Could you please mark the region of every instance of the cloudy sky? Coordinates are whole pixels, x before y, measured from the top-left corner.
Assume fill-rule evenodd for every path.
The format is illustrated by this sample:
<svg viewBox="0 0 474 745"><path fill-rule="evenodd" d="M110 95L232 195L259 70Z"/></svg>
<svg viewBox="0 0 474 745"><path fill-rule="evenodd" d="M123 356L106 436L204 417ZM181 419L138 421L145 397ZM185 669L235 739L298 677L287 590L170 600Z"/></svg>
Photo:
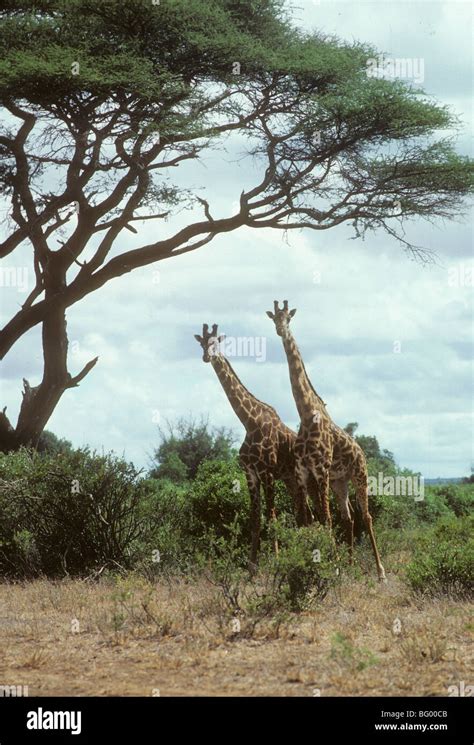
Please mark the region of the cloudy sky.
<svg viewBox="0 0 474 745"><path fill-rule="evenodd" d="M282 345L265 313L275 299L287 298L298 311L291 325L314 385L337 424L359 421L359 433L376 435L382 446L394 452L399 463L431 477L467 475L472 461L472 264L472 228L466 222L410 225L407 234L411 241L437 251L437 263L425 267L410 260L394 240L382 233L355 242L348 226L325 232L290 232L286 240L280 232L243 230L219 237L197 252L125 275L69 310L70 372L74 374L94 355L101 357L97 366L80 387L66 393L47 427L78 446L88 444L99 450L114 450L144 467L158 439L156 421L208 414L211 424L232 427L239 443L243 432L210 365L205 365L192 334L201 332L202 322L218 323L220 330L233 337L263 337L264 359L243 356L231 360L241 380L259 398L275 406L285 423L298 427ZM472 149L472 61L470 42L472 7L470 2L349 2L297 0L294 14L299 25L374 44L389 57L423 60L425 89L462 116L464 124L457 146L466 154ZM229 214L242 188L256 182L256 175L236 158L241 144L229 142L228 153L206 154L202 163L181 167L177 181L205 187L204 194L217 214ZM41 375L39 332L34 329L16 345L3 364L2 401L13 419L19 410L22 376L37 384ZM2 321L6 321L24 297L15 289L2 288ZM155 229L145 222L139 232L140 245L151 241L172 228L160 222ZM120 251L138 244L131 234L121 239Z"/></svg>

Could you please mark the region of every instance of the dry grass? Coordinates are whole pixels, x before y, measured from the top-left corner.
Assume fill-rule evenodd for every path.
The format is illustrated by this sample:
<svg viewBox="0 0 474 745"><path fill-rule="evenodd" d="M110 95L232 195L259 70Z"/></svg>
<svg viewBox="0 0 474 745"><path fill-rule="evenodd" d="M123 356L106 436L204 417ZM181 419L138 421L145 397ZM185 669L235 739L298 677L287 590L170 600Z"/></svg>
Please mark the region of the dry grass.
<svg viewBox="0 0 474 745"><path fill-rule="evenodd" d="M376 586L369 580L350 581L328 596L316 609L302 614L260 621L255 627L242 619L241 630L224 607L219 590L203 578L194 582L177 581L152 584L133 576L115 583L107 579L95 584L69 580L55 583L48 581L0 585L0 685L28 685L30 695L275 695L279 696L388 695L446 696L449 685L472 680L469 604L447 600L415 601L393 575L386 586Z"/></svg>

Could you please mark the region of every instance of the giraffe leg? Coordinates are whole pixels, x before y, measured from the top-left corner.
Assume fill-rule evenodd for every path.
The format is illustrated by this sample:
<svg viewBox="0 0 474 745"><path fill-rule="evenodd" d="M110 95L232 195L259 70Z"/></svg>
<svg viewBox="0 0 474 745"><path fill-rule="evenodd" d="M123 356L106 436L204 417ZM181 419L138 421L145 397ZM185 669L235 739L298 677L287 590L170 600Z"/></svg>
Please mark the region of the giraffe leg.
<svg viewBox="0 0 474 745"><path fill-rule="evenodd" d="M311 515L313 523L317 520L320 524L324 524L325 520L324 518L324 514L321 508L321 504L319 494L318 487L314 477L310 477L309 482L308 489L313 509Z"/></svg>
<svg viewBox="0 0 474 745"><path fill-rule="evenodd" d="M318 463L311 463L309 467L311 475L314 480L316 488L315 494L317 495L315 501L315 510L318 506L322 524L327 526L331 532L332 528L332 522L329 504L329 468L322 464Z"/></svg>
<svg viewBox="0 0 474 745"><path fill-rule="evenodd" d="M264 481L264 487L266 511L267 526L276 521L275 500L275 495L274 478L272 474L266 474ZM274 544L275 555L279 554L279 548L277 539L275 535Z"/></svg>
<svg viewBox="0 0 474 745"><path fill-rule="evenodd" d="M246 468L246 475L250 499L251 544L250 563L250 568L251 572L255 572L257 565L257 559L260 546L261 518L261 508L260 485L260 481L256 472L250 468Z"/></svg>
<svg viewBox="0 0 474 745"><path fill-rule="evenodd" d="M295 467L296 489L296 521L299 528L310 524L310 512L307 506L308 498L308 472L302 459L298 459Z"/></svg>
<svg viewBox="0 0 474 745"><path fill-rule="evenodd" d="M362 519L365 527L369 535L377 568L378 576L380 582L386 582L385 571L380 559L373 528L372 518L369 511L368 504L368 479L365 469L358 474L354 478L357 499L362 513Z"/></svg>
<svg viewBox="0 0 474 745"><path fill-rule="evenodd" d="M332 520L329 503L329 465L318 463L317 465L313 465L311 473L316 485L316 489L318 497L319 507L322 516L321 523L328 528L337 561L340 557L334 534L332 530Z"/></svg>
<svg viewBox="0 0 474 745"><path fill-rule="evenodd" d="M296 480L294 477L289 478L287 477L283 479L283 480L290 496L292 501L293 509L294 513L297 518L298 515L298 507L299 499L298 488ZM305 500L306 510L305 516L306 524L310 524L315 519L312 512L310 508L307 500Z"/></svg>
<svg viewBox="0 0 474 745"><path fill-rule="evenodd" d="M353 564L353 542L354 538L353 533L353 521L350 508L348 493L348 481L342 479L331 482L331 487L336 497L342 520L346 541L349 547L349 556L350 564Z"/></svg>
<svg viewBox="0 0 474 745"><path fill-rule="evenodd" d="M274 479L272 475L268 474L263 480L264 486L265 502L266 518L267 522L269 522L276 519L275 502L275 498Z"/></svg>

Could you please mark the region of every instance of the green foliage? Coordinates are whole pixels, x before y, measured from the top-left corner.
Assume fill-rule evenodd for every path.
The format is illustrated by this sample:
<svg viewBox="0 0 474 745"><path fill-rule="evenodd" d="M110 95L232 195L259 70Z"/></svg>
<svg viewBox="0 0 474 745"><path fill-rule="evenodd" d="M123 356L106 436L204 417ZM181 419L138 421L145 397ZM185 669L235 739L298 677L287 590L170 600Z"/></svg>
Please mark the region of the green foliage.
<svg viewBox="0 0 474 745"><path fill-rule="evenodd" d="M201 461L192 480L183 478L185 463L170 446L159 478L142 478L132 465L113 455L99 455L86 449L72 450L67 442L46 433L43 453L22 449L16 453L0 454L0 573L12 577L71 574L91 574L105 567L118 570L134 568L152 579L164 572L194 573L199 567L213 565L217 584L226 584L226 607L237 590L249 619L260 619L272 610L284 613L302 610L316 600L321 600L337 580L337 569L345 563L345 545L338 542L339 560L334 552L334 545L320 526L296 530L291 499L282 483L276 482L277 523L265 524L262 495L262 551L257 584L248 585L247 567L250 545L250 503L246 480L235 453L231 454L229 440L207 437L208 427L197 426L180 451L192 468L192 442L205 443L200 449L200 454L221 450L227 459ZM472 482L425 487L424 500L416 502L412 496L371 496L371 508L376 520L376 533L383 558L392 556L390 571L402 572L413 550L416 554L406 573L416 592L462 592L472 577L472 543L466 531L472 511L474 488ZM378 469L380 454L394 474L410 473L398 469L385 450L381 451L375 438L364 439L372 454L368 467ZM366 535L357 549L359 560L369 573L373 568L373 556ZM333 524L338 525L338 508L332 503ZM313 561L317 550L321 551L321 561ZM279 545L278 557L274 552L275 539Z"/></svg>
<svg viewBox="0 0 474 745"><path fill-rule="evenodd" d="M285 525L286 520L278 521L270 538L264 545L258 571L249 575L247 570L248 558L248 548L245 544L238 521L234 521L229 527L227 538L217 537L213 531L209 531L206 538L206 551L200 555L200 566L211 582L220 588L225 611L226 624L239 618L238 631L234 629L235 635L249 636L264 619L272 618L276 626L292 613L297 613L324 599L327 593L338 581L341 559L337 557L334 543L325 528L317 526L297 530ZM274 538L278 540L279 552L275 555Z"/></svg>
<svg viewBox="0 0 474 745"><path fill-rule="evenodd" d="M72 443L64 438L59 438L52 432L48 430L44 430L40 436L37 448L38 452L44 452L51 455L54 454L63 453L72 450Z"/></svg>
<svg viewBox="0 0 474 745"><path fill-rule="evenodd" d="M469 482L464 484L449 484L433 487L432 492L432 499L444 503L448 509L452 511L457 517L467 516L473 512L474 504L474 484Z"/></svg>
<svg viewBox="0 0 474 745"><path fill-rule="evenodd" d="M297 529L287 526L285 520L279 520L273 527L271 535L263 547L258 574L251 579L254 584L252 592L243 592L242 581L248 582L248 577L242 572L248 561L248 550L243 551L240 529L235 521L230 528L228 540L222 538L210 543L214 576L218 577L229 601L233 597L233 608L242 610L241 593L246 597L246 611L261 614L268 611L283 611L300 612L315 602L323 600L329 590L338 580L341 562L332 539L326 529L317 525L307 528ZM274 549L276 538L278 546L278 554Z"/></svg>
<svg viewBox="0 0 474 745"><path fill-rule="evenodd" d="M469 517L443 519L431 528L418 533L415 537L413 558L406 568L407 582L416 593L431 596L446 595L462 598L472 597L474 585L474 516Z"/></svg>
<svg viewBox="0 0 474 745"><path fill-rule="evenodd" d="M235 457L230 461L203 461L193 482L178 484L170 479L142 479L132 465L112 455L100 456L85 449L52 454L22 449L16 453L0 455L0 573L11 576L30 576L42 573L52 576L66 573L89 574L105 566L118 569L134 567L152 578L164 571L190 572L197 567L199 554L209 555L211 542L221 539L227 544L234 529L239 529L242 555L248 558L250 539L249 499L245 478ZM289 502L284 486L277 485L277 502L282 507Z"/></svg>
<svg viewBox="0 0 474 745"><path fill-rule="evenodd" d="M155 6L148 0L53 0L40 2L13 0L4 4L0 19L0 101L18 97L47 108L88 95L90 102L133 96L145 123L148 105L191 95L199 105L203 97L194 90L195 83L212 82L236 85L233 64L237 59L242 67L237 83L265 83L272 74L277 77L281 95L294 93L297 86L305 93L298 110L302 133L318 131L363 134L368 144L376 145L385 137L399 141L454 124L446 109L431 102L401 81L389 81L367 76L366 62L378 53L372 46L356 42L349 44L318 32L304 33L292 24L291 15L280 0L167 0ZM418 156L430 172L431 188L436 191L464 190L469 167L448 145L438 143ZM206 109L198 116L198 104L192 116L170 109L160 124L160 134L179 131L194 134L209 123ZM387 160L359 160L372 179L383 178ZM224 101L212 110L229 112L228 102ZM417 186L426 188L427 173L421 173ZM71 75L71 64L78 62L81 73ZM415 178L411 170L406 177Z"/></svg>
<svg viewBox="0 0 474 745"><path fill-rule="evenodd" d="M137 550L139 557L136 567L151 579L163 571L188 571L193 562L195 547L190 535L190 507L186 489L166 479L147 479L145 483L147 487L146 492L140 503L140 514L143 520L143 532L137 544Z"/></svg>
<svg viewBox="0 0 474 745"><path fill-rule="evenodd" d="M275 481L275 508L277 516L280 517L285 516L285 524L291 525L292 524L296 524L294 513L294 507L292 498L283 482L279 481Z"/></svg>
<svg viewBox="0 0 474 745"><path fill-rule="evenodd" d="M26 529L22 529L9 535L9 544L0 540L0 552L3 544L11 552L8 559L16 561L17 565L14 574L17 575L29 576L37 574L41 571L41 558L37 549L33 533Z"/></svg>
<svg viewBox="0 0 474 745"><path fill-rule="evenodd" d="M152 469L150 473L152 478L168 480L175 483L180 484L184 483L187 479L188 473L188 469L181 459L179 455L176 451L171 451L164 456L160 464L156 469Z"/></svg>
<svg viewBox="0 0 474 745"><path fill-rule="evenodd" d="M434 132L456 127L456 121L447 110L401 80L382 80L368 75L367 63L377 56L377 49L359 42L346 42L320 32L304 32L293 23L289 5L282 0L166 0L156 5L147 0L5 0L0 11L0 103L8 110L6 131L0 149L0 184L10 193L17 180L18 143L9 129L12 116L25 119L28 135L23 144L28 182L13 199L27 213L27 186L35 196L40 224L45 226L56 211L81 197L92 222L81 230L82 240L76 250L84 250L98 228L93 222L115 227L88 267L93 271L104 265L103 282L146 263L179 254L171 243L141 251L133 250L104 264L120 231L140 217L130 217L141 207L151 208L142 218L163 219L179 204L195 205L194 191L169 182L166 174L184 160L193 159L230 132L240 133L249 140L247 149L268 172L264 190L267 213L258 210L259 200L248 203L249 213L234 221L229 229L250 225L303 225L327 229L349 220L358 238L365 230L382 228L420 256L423 250L411 245L393 226L393 219L455 217L462 209L462 199L473 190L473 163L457 153L451 141L427 142ZM75 301L102 285L83 281ZM68 188L55 193L43 190L50 177ZM48 227L49 236L61 236L62 221ZM347 192L360 194L356 207L347 201ZM125 199L133 194L133 209L125 215ZM215 219L216 235L228 227ZM394 215L393 204L399 200L402 214ZM99 210L96 197L107 192ZM132 170L117 183L125 168ZM31 225L25 234L35 236ZM320 165L326 172L321 181Z"/></svg>
<svg viewBox="0 0 474 745"><path fill-rule="evenodd" d="M424 485L424 499L415 502L414 496L406 495L377 495L371 497L371 507L373 516L377 518L377 525L382 528L402 530L413 528L424 523L431 524L444 517L465 516L472 512L474 504L474 486L467 484L450 484L439 486ZM398 475L409 474L411 472L398 470Z"/></svg>
<svg viewBox="0 0 474 745"><path fill-rule="evenodd" d="M86 448L54 455L41 454L23 448L8 455L0 454L0 570L7 575L42 573L49 575L87 573L104 566L130 567L137 558L137 542L145 529L139 506L150 490L147 483L139 480L139 474L132 465L112 455L97 455Z"/></svg>
<svg viewBox="0 0 474 745"><path fill-rule="evenodd" d="M387 469L390 471L396 468L396 464L394 458L393 453L385 449L381 450L379 442L375 436L357 435L355 433L359 426L357 422L350 422L343 428L347 433L356 440L366 456L367 462L371 464L371 470L374 472Z"/></svg>
<svg viewBox="0 0 474 745"><path fill-rule="evenodd" d="M233 60L238 59L250 72L275 65L280 46L286 49L297 40L278 16L278 2L243 0L238 3L219 0L168 0L155 7L150 0L102 0L100 4L92 0L58 0L41 3L43 12L39 15L37 2L10 2L2 14L1 73L0 95L13 95L23 84L25 96L47 105L59 96L73 96L84 91L97 94L120 90L139 96L146 100L157 99L165 92L177 94L192 78L210 78L230 80ZM74 78L69 72L74 61L80 62L80 77Z"/></svg>
<svg viewBox="0 0 474 745"><path fill-rule="evenodd" d="M228 538L231 525L237 524L242 539L248 546L250 539L250 503L245 476L239 466L236 457L232 462L214 461L205 461L199 466L198 471L188 493L191 517L190 530L194 537L206 537L209 530L213 530L216 537Z"/></svg>
<svg viewBox="0 0 474 745"><path fill-rule="evenodd" d="M354 434L358 427L358 422L350 422L344 429L353 437L363 450L366 458L368 475L377 479L380 473L385 477L408 476L416 475L406 469L402 470L397 465L393 453L386 449L382 449L375 436L359 435ZM386 527L404 524L410 521L414 503L413 497L393 496L375 493L377 494L369 494L369 509L374 520L379 518L383 520ZM358 540L363 536L364 529L360 511L352 485L349 492L354 511L354 535ZM332 499L331 501L336 527L340 522L336 500Z"/></svg>
<svg viewBox="0 0 474 745"><path fill-rule="evenodd" d="M154 453L153 458L154 465L150 471L150 476L157 478L167 478L177 483L181 483L196 476L199 467L205 460L213 460L230 461L233 456L232 445L234 437L231 431L224 428L210 428L207 420L201 419L198 423L191 419L179 419L175 425L168 424L168 431L159 428L161 443Z"/></svg>
<svg viewBox="0 0 474 745"><path fill-rule="evenodd" d="M333 540L327 530L321 524L305 528L288 528L280 520L274 528L279 548L278 554L268 554L263 566L265 571L272 575L274 585L277 589L281 603L292 611L302 611L314 602L323 600L330 588L337 583L340 572L341 562ZM339 549L339 555L344 554L344 546Z"/></svg>

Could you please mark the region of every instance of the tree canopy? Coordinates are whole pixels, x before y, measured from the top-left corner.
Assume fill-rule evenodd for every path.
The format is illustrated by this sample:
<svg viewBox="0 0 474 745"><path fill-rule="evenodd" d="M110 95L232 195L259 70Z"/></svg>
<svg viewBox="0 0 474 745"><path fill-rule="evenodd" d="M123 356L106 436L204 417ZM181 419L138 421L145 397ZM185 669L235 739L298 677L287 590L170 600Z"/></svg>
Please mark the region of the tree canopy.
<svg viewBox="0 0 474 745"><path fill-rule="evenodd" d="M304 228L321 231L350 222L357 238L369 229L383 229L414 253L426 256L404 236L403 223L415 218L454 218L462 209L463 198L472 190L472 163L436 132L457 127L451 112L405 82L367 75L367 63L377 52L368 45L295 29L284 3L278 0L143 0L5 0L0 11L0 104L4 115L0 133L0 183L10 207L0 259L29 245L35 283L21 307L0 331L0 359L30 329L41 323L44 364L43 378L37 387L24 382L23 400L16 427L0 412L0 448L7 449L36 442L64 391L79 384L97 362L95 357L76 375L68 372L66 310L111 280L137 268L197 250L218 235L243 227L288 230ZM197 159L234 132L247 140L247 155L258 163L261 173L253 187L236 193L237 209L231 214L215 218L211 204L192 189L180 189L172 179L176 166ZM138 226L146 220L156 223L157 240L141 244ZM174 231L165 222L185 206L191 211L188 224Z"/></svg>
<svg viewBox="0 0 474 745"><path fill-rule="evenodd" d="M199 467L203 462L209 460L228 461L232 459L234 452L232 448L234 437L233 433L225 428L211 428L207 420L202 419L198 422L191 418L187 419L181 418L174 425L169 423L166 430L159 428L160 444L154 453L150 476L157 478L166 478L174 482L179 483L195 478Z"/></svg>

